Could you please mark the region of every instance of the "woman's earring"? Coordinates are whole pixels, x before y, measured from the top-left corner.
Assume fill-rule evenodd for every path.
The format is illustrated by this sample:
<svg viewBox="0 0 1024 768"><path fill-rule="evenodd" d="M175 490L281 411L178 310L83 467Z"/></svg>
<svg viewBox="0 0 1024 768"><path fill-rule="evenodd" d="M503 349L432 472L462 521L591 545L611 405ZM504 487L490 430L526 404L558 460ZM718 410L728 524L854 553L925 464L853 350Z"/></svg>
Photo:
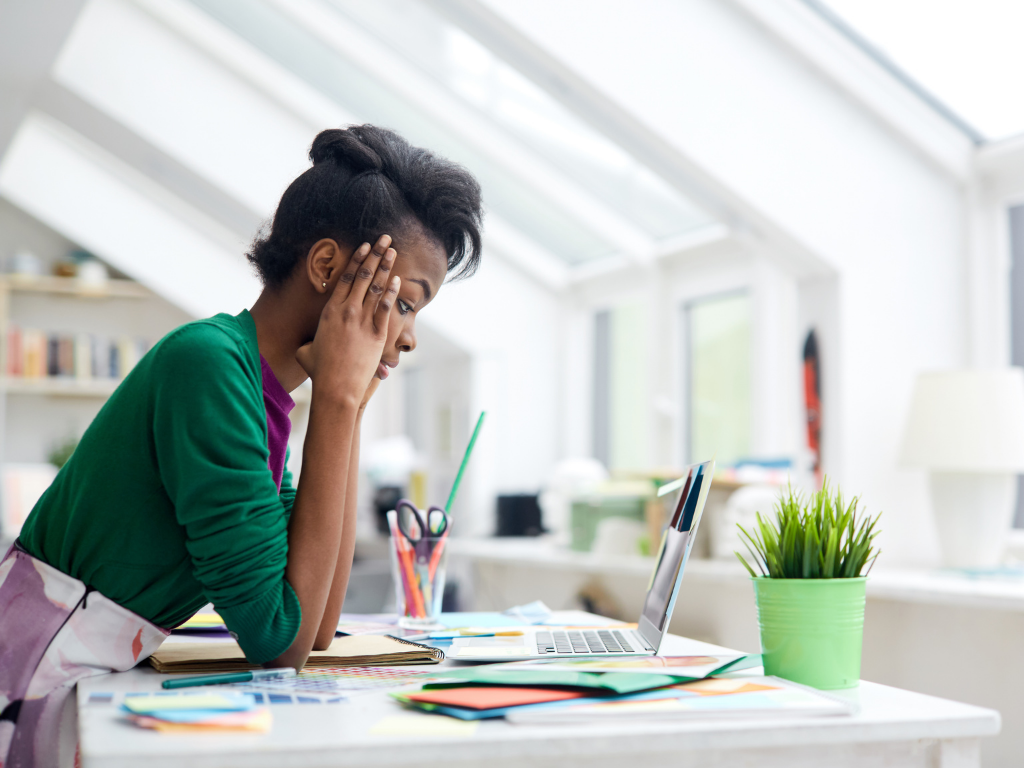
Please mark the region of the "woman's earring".
<svg viewBox="0 0 1024 768"><path fill-rule="evenodd" d="M327 284L326 282L325 282L322 283L323 288L325 288L326 290Z"/></svg>

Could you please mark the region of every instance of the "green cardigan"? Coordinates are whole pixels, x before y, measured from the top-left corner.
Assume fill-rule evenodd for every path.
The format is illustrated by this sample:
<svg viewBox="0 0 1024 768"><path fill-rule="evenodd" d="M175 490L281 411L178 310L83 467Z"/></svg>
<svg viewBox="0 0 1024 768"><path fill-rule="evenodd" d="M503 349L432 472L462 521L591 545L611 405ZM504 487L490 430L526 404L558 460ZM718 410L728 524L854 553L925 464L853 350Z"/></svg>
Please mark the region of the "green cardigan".
<svg viewBox="0 0 1024 768"><path fill-rule="evenodd" d="M301 605L285 577L288 545L287 527L295 492L287 467L279 494L268 465L269 453L261 369L254 321L246 310L236 317L224 314L184 325L167 335L140 361L99 412L70 459L37 504L22 529L19 542L30 553L159 626L173 628L211 601L252 663L262 663L278 656L292 644L301 622Z"/></svg>

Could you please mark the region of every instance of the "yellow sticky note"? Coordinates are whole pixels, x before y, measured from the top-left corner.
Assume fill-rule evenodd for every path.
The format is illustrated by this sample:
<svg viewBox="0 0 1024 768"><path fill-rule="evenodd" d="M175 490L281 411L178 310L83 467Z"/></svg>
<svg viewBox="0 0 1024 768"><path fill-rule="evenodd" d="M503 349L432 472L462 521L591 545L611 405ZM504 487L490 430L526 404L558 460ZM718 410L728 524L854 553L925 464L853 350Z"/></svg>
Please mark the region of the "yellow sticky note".
<svg viewBox="0 0 1024 768"><path fill-rule="evenodd" d="M423 714L425 715L402 715L385 717L376 723L369 731L371 735L386 736L446 737L468 737L472 735L479 725L479 721L466 721L445 716Z"/></svg>

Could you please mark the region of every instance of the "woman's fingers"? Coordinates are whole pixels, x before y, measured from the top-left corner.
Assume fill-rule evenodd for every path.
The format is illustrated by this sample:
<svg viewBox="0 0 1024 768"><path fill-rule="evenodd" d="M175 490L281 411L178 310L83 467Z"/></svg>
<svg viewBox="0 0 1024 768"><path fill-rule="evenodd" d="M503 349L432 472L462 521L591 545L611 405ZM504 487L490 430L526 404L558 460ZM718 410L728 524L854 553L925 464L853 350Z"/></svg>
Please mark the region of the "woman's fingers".
<svg viewBox="0 0 1024 768"><path fill-rule="evenodd" d="M371 252L371 247L369 243L364 243L354 251L339 279L331 298L331 302L338 303L345 301L348 297L357 272Z"/></svg>
<svg viewBox="0 0 1024 768"><path fill-rule="evenodd" d="M380 262L369 286L364 301L364 307L368 307L372 313L375 309L378 301L382 298L389 281L389 276L397 255L395 249L388 247Z"/></svg>
<svg viewBox="0 0 1024 768"><path fill-rule="evenodd" d="M400 289L401 279L397 276L391 277L391 279L379 300L376 307L373 318L374 327L378 334L386 337L391 309L397 299L398 293Z"/></svg>
<svg viewBox="0 0 1024 768"><path fill-rule="evenodd" d="M369 255L356 268L348 298L355 305L362 304L366 296L369 287L380 263L390 249L391 237L387 235L382 235L374 246Z"/></svg>

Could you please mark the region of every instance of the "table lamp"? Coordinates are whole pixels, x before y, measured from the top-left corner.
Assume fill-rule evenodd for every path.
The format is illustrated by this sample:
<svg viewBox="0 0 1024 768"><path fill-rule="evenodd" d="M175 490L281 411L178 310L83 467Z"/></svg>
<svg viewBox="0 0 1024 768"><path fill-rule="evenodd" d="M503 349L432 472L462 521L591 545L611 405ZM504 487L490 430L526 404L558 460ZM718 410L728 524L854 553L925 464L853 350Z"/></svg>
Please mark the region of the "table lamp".
<svg viewBox="0 0 1024 768"><path fill-rule="evenodd" d="M987 369L921 373L916 383L901 454L901 464L928 469L931 498L942 549L944 566L991 569L1000 565L1016 508L1017 474L1024 471L1024 368Z"/></svg>

